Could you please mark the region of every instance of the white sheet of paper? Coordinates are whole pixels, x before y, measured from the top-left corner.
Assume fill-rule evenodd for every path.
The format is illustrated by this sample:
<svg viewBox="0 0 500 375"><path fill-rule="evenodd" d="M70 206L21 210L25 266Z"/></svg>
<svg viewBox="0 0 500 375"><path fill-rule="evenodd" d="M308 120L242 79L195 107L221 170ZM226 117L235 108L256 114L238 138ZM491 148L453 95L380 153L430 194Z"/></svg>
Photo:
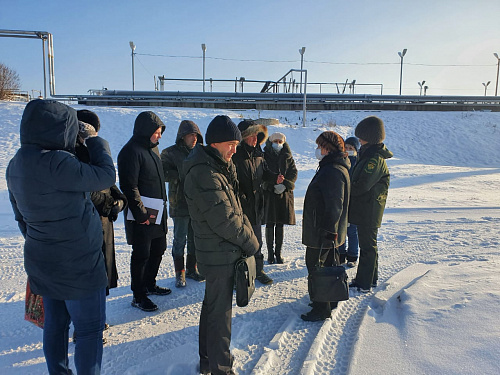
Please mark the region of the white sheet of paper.
<svg viewBox="0 0 500 375"><path fill-rule="evenodd" d="M146 207L158 210L158 216L157 216L155 224L159 225L161 222L162 217L163 213L163 199L153 198L142 196L141 195L141 199L145 207ZM130 209L128 209L127 212L127 220L131 220L135 221L135 219Z"/></svg>

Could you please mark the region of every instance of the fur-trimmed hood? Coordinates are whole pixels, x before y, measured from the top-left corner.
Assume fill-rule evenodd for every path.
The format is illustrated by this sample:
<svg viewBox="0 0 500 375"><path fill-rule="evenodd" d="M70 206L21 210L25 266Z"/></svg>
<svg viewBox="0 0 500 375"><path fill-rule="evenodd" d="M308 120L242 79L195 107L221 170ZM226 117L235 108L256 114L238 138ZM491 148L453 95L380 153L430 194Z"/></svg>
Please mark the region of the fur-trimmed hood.
<svg viewBox="0 0 500 375"><path fill-rule="evenodd" d="M238 127L241 132L242 138L244 139L250 136L257 135L257 139L258 145L264 144L268 137L268 130L266 126L257 123L253 120L245 120L241 121L238 125Z"/></svg>

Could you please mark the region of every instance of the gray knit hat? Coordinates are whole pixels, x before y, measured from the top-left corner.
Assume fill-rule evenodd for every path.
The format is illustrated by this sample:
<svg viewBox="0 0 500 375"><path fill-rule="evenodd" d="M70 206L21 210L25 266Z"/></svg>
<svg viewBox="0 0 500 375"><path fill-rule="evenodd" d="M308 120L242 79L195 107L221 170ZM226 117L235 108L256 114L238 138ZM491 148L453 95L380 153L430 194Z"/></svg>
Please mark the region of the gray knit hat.
<svg viewBox="0 0 500 375"><path fill-rule="evenodd" d="M355 136L371 144L378 144L383 142L385 138L385 130L383 121L379 118L375 116L369 116L362 120L357 126L355 130Z"/></svg>

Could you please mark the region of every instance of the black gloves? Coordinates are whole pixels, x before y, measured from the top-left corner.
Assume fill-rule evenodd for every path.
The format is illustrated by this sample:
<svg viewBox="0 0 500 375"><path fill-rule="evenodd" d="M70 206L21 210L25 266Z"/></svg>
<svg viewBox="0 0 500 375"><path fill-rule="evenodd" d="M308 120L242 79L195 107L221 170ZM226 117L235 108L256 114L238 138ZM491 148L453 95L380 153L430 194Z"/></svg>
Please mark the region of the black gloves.
<svg viewBox="0 0 500 375"><path fill-rule="evenodd" d="M124 201L120 199L116 200L112 208L110 213L109 218L112 221L116 221L118 217L118 215L124 208Z"/></svg>
<svg viewBox="0 0 500 375"><path fill-rule="evenodd" d="M337 233L333 233L322 230L321 237L321 245L322 249L330 249L335 247L335 242L337 239L338 235Z"/></svg>

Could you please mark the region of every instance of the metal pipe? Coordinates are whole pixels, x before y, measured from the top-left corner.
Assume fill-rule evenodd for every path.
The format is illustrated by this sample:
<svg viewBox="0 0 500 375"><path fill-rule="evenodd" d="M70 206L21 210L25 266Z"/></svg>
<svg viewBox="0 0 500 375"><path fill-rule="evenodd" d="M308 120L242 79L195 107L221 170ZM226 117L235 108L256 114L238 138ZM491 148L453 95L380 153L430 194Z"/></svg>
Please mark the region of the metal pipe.
<svg viewBox="0 0 500 375"><path fill-rule="evenodd" d="M304 86L303 111L303 127L305 127L306 121L306 98L307 80L307 70L304 71L305 82Z"/></svg>

